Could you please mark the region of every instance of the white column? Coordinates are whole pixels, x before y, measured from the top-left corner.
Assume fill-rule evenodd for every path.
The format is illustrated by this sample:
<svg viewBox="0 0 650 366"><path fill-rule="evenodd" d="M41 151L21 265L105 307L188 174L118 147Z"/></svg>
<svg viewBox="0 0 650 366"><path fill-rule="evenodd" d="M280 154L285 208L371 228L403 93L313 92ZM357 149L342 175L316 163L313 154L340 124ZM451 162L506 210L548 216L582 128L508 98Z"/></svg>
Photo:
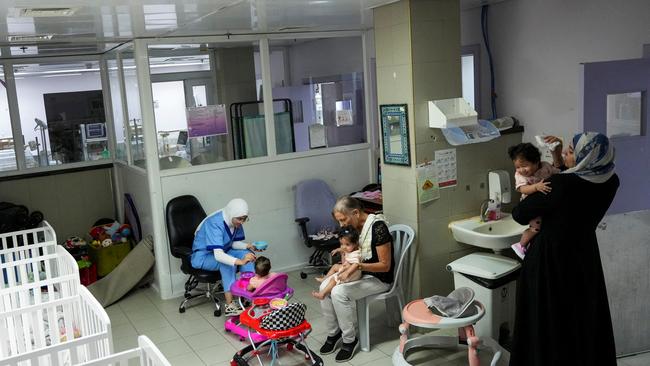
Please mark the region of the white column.
<svg viewBox="0 0 650 366"><path fill-rule="evenodd" d="M260 40L260 60L262 72L263 94L266 132L267 150L267 156L277 156L274 120L274 114L272 90L272 84L270 62L269 42L268 38L265 37Z"/></svg>
<svg viewBox="0 0 650 366"><path fill-rule="evenodd" d="M164 208L159 168L157 139L151 83L147 41L138 39L135 42L135 55L136 71L140 96L140 101L142 116L142 123L146 164L146 174L150 197L154 244L155 262L155 279L154 284L160 292L161 298L166 299L172 297L172 290L168 244L165 227Z"/></svg>

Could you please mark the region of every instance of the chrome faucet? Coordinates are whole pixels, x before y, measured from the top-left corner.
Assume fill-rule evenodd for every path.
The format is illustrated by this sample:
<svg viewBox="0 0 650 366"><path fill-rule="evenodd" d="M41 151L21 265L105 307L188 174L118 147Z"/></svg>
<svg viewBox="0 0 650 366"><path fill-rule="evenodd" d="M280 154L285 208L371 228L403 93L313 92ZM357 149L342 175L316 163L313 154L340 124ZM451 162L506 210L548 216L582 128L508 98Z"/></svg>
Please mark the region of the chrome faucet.
<svg viewBox="0 0 650 366"><path fill-rule="evenodd" d="M487 216L486 216L488 205L490 201L490 199L487 199L483 201L480 206L480 214L479 214L481 223L482 222L487 222Z"/></svg>

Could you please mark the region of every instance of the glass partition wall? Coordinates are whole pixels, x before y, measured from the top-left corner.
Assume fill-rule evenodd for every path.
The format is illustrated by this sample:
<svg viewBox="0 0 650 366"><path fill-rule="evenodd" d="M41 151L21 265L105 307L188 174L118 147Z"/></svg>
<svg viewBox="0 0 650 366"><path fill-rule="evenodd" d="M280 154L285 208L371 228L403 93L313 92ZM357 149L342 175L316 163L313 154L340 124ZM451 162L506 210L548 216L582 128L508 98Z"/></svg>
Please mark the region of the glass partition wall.
<svg viewBox="0 0 650 366"><path fill-rule="evenodd" d="M172 44L148 44L148 54L156 131L157 151L161 170L179 168L244 159L269 157L268 141L274 141L274 156L367 142L364 80L363 44L361 35L356 36L283 39L272 39L267 42L268 90L266 95L260 41L193 42ZM270 123L265 116L265 109L274 113ZM265 107L264 95L274 100ZM273 129L271 136L267 136L269 128Z"/></svg>
<svg viewBox="0 0 650 366"><path fill-rule="evenodd" d="M26 146L25 163L27 168L51 166L79 162L109 159L108 142L101 78L98 60L27 63L18 63L13 65L23 142Z"/></svg>
<svg viewBox="0 0 650 366"><path fill-rule="evenodd" d="M157 144L158 166L161 170L186 168L241 160L287 158L293 153L327 153L327 148L367 143L365 102L363 44L361 32L340 32L334 36L328 34L306 35L252 36L174 38L174 45L159 39L144 40L146 56L135 55L134 44L126 44L101 56L106 62L106 85L102 85L99 56L8 61L3 64L12 66L14 81L5 82L5 74L0 66L0 113L6 116L0 121L0 175L13 170L45 169L68 164L80 165L115 161L144 169L153 161L147 161L144 134L143 108L152 108L156 134L147 141ZM142 85L138 81L138 72L148 72L152 101L143 106ZM13 85L16 92L14 117L10 119L11 95L7 89ZM137 70L136 56L148 58L148 70ZM111 107L104 110L103 96L107 92ZM113 134L106 132L108 118L112 118ZM17 150L22 159L16 159Z"/></svg>
<svg viewBox="0 0 650 366"><path fill-rule="evenodd" d="M342 146L366 142L364 80L363 46L361 36L351 37L288 39L270 41L272 89L276 122L276 138L283 130L280 124L284 121L290 121L291 130L280 135L287 139L293 138L293 149L286 149L287 144L281 147L279 139L277 148L278 154L299 151L307 151L318 148Z"/></svg>
<svg viewBox="0 0 650 366"><path fill-rule="evenodd" d="M262 72L256 68L255 55L259 53L259 44L255 41L240 42L220 42L185 44L155 44L148 47L150 70L160 169L176 168L242 159L267 156L262 82L256 78Z"/></svg>

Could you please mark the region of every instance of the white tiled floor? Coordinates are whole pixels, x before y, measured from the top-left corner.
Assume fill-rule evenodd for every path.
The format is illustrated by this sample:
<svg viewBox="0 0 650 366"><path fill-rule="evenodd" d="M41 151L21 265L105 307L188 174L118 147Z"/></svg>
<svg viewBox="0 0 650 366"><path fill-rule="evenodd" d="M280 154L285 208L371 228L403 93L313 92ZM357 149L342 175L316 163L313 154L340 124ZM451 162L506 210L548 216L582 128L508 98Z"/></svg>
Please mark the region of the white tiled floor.
<svg viewBox="0 0 650 366"><path fill-rule="evenodd" d="M156 344L173 365L210 365L229 366L229 362L236 351L244 347L246 343L239 341L238 337L224 331L225 317L213 317L213 304L209 302L188 308L184 314L179 314L178 309L181 299L161 301L152 289L144 289L135 291L117 303L106 309L111 320L115 352L136 347L138 334L145 334ZM373 318L371 330L371 352L358 352L350 362L341 364L345 366L359 366L363 365L382 366L392 366L391 356L398 343L398 332L396 327L387 327L383 318L384 309L382 304L378 304L371 312ZM307 342L313 350L318 350L325 338L325 330L319 304L310 294L317 284L311 275L307 280L301 280L297 272L289 273L289 284L296 291L293 300L304 302L307 306L307 318L312 325L313 331ZM466 352L432 351L428 350L414 353L409 358L410 362L418 365L467 366ZM279 366L309 365L297 352L290 353L280 350ZM650 354L631 357L619 360L618 366L641 366L650 365ZM334 355L323 356L324 364L335 365Z"/></svg>

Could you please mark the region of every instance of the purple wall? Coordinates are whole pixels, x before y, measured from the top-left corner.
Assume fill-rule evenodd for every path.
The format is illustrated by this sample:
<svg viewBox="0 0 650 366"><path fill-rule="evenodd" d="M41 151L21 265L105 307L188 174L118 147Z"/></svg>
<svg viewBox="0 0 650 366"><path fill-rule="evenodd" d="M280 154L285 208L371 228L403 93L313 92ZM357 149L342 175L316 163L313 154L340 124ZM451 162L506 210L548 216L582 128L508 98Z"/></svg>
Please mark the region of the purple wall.
<svg viewBox="0 0 650 366"><path fill-rule="evenodd" d="M588 63L583 65L583 96L582 100L583 130L606 133L607 95L612 94L643 91L642 102L642 136L620 137L611 139L616 149L616 171L621 181L621 185L614 201L608 213L611 214L650 209L650 154L649 117L647 107L648 92L650 88L650 58L641 59Z"/></svg>

